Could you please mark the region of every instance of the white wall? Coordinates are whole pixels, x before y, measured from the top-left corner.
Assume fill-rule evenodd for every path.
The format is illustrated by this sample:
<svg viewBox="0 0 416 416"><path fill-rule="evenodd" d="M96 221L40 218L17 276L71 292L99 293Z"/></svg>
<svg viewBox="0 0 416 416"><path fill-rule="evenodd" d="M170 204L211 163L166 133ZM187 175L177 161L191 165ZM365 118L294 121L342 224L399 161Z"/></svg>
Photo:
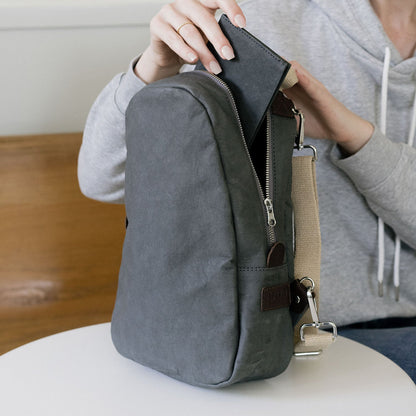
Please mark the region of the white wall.
<svg viewBox="0 0 416 416"><path fill-rule="evenodd" d="M142 51L148 43L148 24L151 18L166 1L158 0L0 0L0 136L14 135L71 132L82 131L89 108L100 91L115 74L126 69L131 59Z"/></svg>

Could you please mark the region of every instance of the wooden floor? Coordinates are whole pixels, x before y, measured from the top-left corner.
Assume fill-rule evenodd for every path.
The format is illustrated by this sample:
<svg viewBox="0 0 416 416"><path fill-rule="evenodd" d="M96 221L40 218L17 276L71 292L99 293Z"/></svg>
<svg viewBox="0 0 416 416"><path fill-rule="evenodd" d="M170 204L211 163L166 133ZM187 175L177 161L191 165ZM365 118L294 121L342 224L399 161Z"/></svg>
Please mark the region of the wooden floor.
<svg viewBox="0 0 416 416"><path fill-rule="evenodd" d="M91 324L109 321L115 297L124 231L124 206L105 204L86 199L79 191L76 173L77 156L81 141L81 134L61 135L18 137L0 137L0 354L35 339L61 331Z"/></svg>

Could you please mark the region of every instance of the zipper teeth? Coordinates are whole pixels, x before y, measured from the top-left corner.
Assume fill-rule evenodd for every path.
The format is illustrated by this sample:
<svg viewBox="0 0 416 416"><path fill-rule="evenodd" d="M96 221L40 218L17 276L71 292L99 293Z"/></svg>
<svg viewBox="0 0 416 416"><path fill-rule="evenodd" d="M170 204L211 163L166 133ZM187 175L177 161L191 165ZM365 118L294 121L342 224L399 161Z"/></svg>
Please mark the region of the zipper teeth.
<svg viewBox="0 0 416 416"><path fill-rule="evenodd" d="M229 87L222 79L211 73L205 73L208 75L228 92L228 97L230 98L233 110L237 119L244 147L250 163L255 179L258 191L262 199L262 203L266 199L257 173L253 164L245 138L240 117L236 105L233 95ZM269 172L270 168L270 153L269 148L271 145L270 131L271 119L269 111L267 114L267 129L266 137L267 135L266 154L266 180L265 191L268 197L270 191L269 182L270 176ZM265 222L268 243L270 247L275 241L274 228L268 225L267 214L263 207L263 214Z"/></svg>
<svg viewBox="0 0 416 416"><path fill-rule="evenodd" d="M244 134L241 121L236 105L234 98L230 89L226 83L220 78L211 73L207 73L210 77L226 89L227 92L232 104L233 110L237 119L239 127L243 141L243 144L249 159L251 167L255 177L258 190L262 198L263 202L265 198L263 190L261 186L260 181L258 176L251 158Z"/></svg>
<svg viewBox="0 0 416 416"><path fill-rule="evenodd" d="M266 176L265 184L265 188L266 198L269 198L272 202L272 207L274 204L273 197L272 193L273 187L271 171L272 158L271 129L271 116L270 111L267 111L266 116L266 121L267 125L266 130L266 171L265 178ZM274 226L268 225L268 236L269 244L271 245L276 242L276 238L274 228Z"/></svg>
<svg viewBox="0 0 416 416"><path fill-rule="evenodd" d="M265 190L266 198L268 198L273 199L271 198L270 189L270 181L271 149L271 139L270 135L271 123L271 118L270 113L271 112L267 111L266 118L267 125L266 132L266 176Z"/></svg>

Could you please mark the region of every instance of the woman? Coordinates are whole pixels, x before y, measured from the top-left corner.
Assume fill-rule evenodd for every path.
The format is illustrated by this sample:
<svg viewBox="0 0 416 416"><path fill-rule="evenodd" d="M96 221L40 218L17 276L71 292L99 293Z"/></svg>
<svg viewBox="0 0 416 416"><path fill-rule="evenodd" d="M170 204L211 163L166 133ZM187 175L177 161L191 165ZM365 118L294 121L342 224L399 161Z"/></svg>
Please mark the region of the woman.
<svg viewBox="0 0 416 416"><path fill-rule="evenodd" d="M340 332L375 348L399 363L416 381L416 151L412 146L415 133L416 35L416 0L340 0L336 2L329 0L248 0L240 6L233 0L178 0L162 9L151 21L151 43L140 58L133 61L127 73L116 76L99 96L89 114L79 158L79 180L82 191L89 197L110 202L124 202L124 165L126 154L124 138L124 113L131 97L147 83L176 74L184 63L194 64L199 58L209 71L217 73L222 69L204 44L209 39L223 59L233 59L232 47L220 30L213 16L219 6L236 26L244 27L287 59L297 59L293 63L300 83L285 92L305 114L307 138L318 148L320 157L317 168L322 240L321 303L320 315L324 319L331 319L344 328Z"/></svg>

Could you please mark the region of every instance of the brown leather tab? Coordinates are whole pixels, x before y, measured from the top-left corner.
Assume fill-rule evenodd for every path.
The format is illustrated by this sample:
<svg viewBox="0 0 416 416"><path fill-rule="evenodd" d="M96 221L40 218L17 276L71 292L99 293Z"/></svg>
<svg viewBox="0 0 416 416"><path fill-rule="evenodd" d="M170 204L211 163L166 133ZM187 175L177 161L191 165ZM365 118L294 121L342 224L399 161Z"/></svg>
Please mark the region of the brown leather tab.
<svg viewBox="0 0 416 416"><path fill-rule="evenodd" d="M291 300L290 292L290 288L289 284L283 284L274 286L262 288L261 295L261 311L268 311L290 306Z"/></svg>
<svg viewBox="0 0 416 416"><path fill-rule="evenodd" d="M293 111L291 110L295 107L294 106L293 102L289 99L285 97L285 95L281 92L279 92L276 96L272 104L271 109L273 114L284 117L293 118L295 117Z"/></svg>
<svg viewBox="0 0 416 416"><path fill-rule="evenodd" d="M307 291L307 287L302 284L297 278L292 283L290 288L291 290L291 302L290 311L294 313L299 314L303 313L308 307Z"/></svg>
<svg viewBox="0 0 416 416"><path fill-rule="evenodd" d="M267 267L277 267L283 265L285 260L285 247L282 243L278 242L273 245L269 251L267 258Z"/></svg>

